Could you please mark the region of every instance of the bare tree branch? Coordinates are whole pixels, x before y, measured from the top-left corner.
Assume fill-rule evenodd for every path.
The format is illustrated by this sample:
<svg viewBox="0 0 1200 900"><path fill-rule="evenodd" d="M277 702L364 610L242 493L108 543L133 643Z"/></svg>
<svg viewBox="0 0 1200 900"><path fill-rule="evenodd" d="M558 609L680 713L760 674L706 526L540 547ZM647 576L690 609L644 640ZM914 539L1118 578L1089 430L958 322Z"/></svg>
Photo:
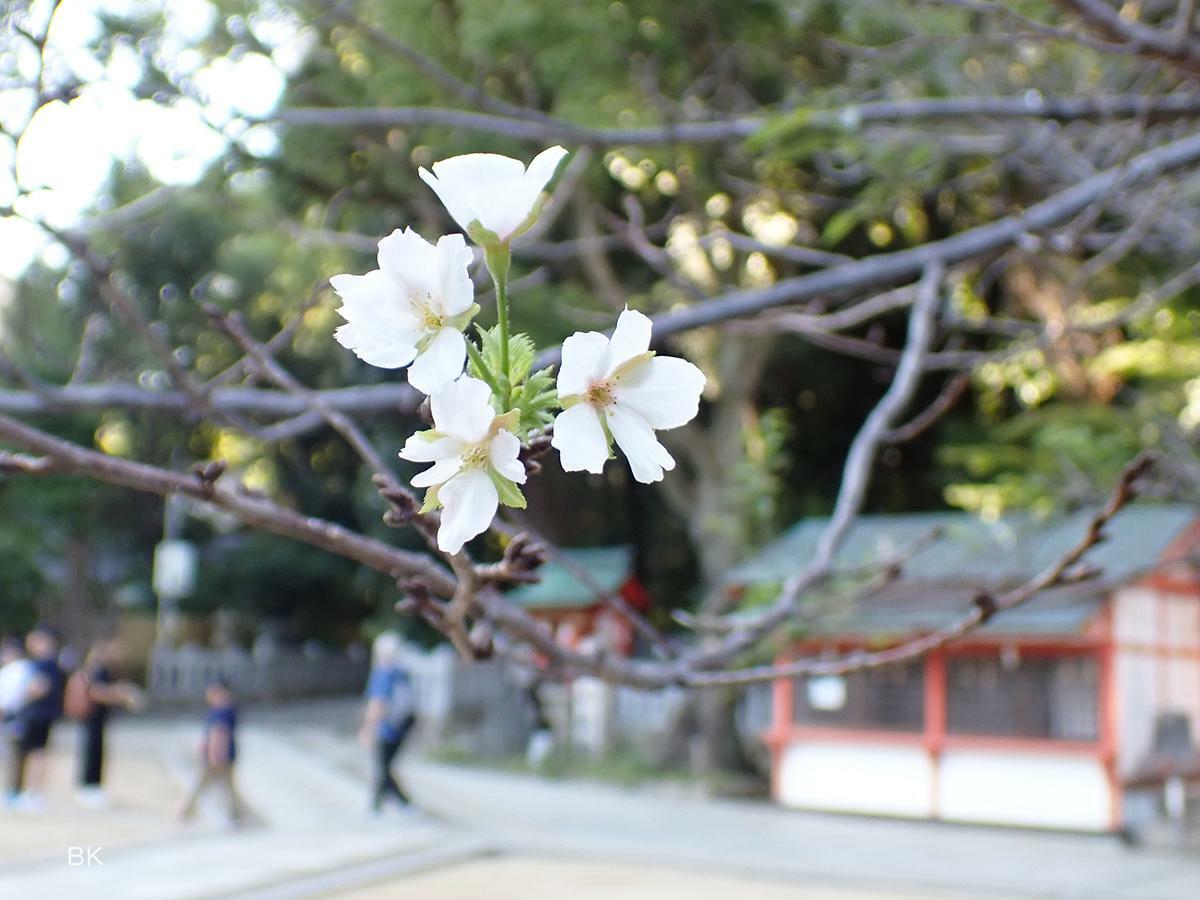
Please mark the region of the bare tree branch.
<svg viewBox="0 0 1200 900"><path fill-rule="evenodd" d="M0 440L37 456L36 463L8 454L0 457L0 466L11 472L82 475L116 485L161 495L180 494L224 508L249 526L307 543L394 577L419 577L439 594L451 595L456 584L447 572L428 556L402 550L326 521L295 512L238 486L227 487L214 477L180 473L99 453L46 434L13 418L0 414Z"/></svg>
<svg viewBox="0 0 1200 900"><path fill-rule="evenodd" d="M671 123L659 126L593 128L550 117L536 119L435 107L379 107L375 108L291 107L280 110L264 121L296 126L332 128L382 128L439 125L542 143L557 142L596 147L723 143L747 139L775 120L762 114L721 120ZM1122 95L1096 97L1048 97L1031 93L1018 97L978 97L924 98L851 104L835 110L804 110L795 127L810 131L851 131L873 124L904 122L936 122L961 120L998 121L1029 120L1065 122L1134 118L1157 122L1200 117L1200 98L1187 95L1150 96Z"/></svg>

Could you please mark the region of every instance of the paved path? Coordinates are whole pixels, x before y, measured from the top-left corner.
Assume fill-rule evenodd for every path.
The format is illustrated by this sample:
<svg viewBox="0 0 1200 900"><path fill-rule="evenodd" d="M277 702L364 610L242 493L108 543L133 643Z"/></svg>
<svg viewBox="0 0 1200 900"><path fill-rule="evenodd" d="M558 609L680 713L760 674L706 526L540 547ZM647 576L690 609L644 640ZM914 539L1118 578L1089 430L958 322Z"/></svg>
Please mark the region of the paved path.
<svg viewBox="0 0 1200 900"><path fill-rule="evenodd" d="M1087 898L1091 900L1197 900L1200 896L1200 860L1134 852L1111 838L812 814L783 810L764 804L706 800L574 783L552 783L520 776L412 762L406 768L407 781L418 802L448 819L491 829L495 840L507 849L532 852L558 851L572 854L723 869L839 885L927 892L931 896Z"/></svg>
<svg viewBox="0 0 1200 900"><path fill-rule="evenodd" d="M798 813L763 804L703 800L663 789L625 790L599 785L559 782L418 761L405 764L404 777L419 803L434 815L415 821L369 819L364 812L365 755L353 742L343 706L319 706L248 716L239 766L244 794L264 822L260 827L232 834L212 823L184 830L162 815L156 840L103 852L103 867L67 867L63 850L75 835L63 831L60 847L0 870L0 899L55 900L73 895L98 900L191 900L220 897L260 900L347 896L347 892L413 872L498 853L533 859L616 861L795 882L799 897L855 889L896 896L1195 900L1200 897L1200 860L1138 854L1112 839ZM183 777L195 735L192 725L150 721L121 724L114 750L155 752ZM0 835L10 822L0 812Z"/></svg>
<svg viewBox="0 0 1200 900"><path fill-rule="evenodd" d="M78 841L77 832L66 820L55 835L48 835L45 851L26 863L7 863L0 874L0 898L19 897L23 900L60 900L69 896L95 900L195 900L220 897L312 896L331 886L322 880L329 872L342 873L334 887L354 873L365 879L478 854L485 850L436 820L373 819L366 814L362 782L319 756L295 749L284 730L251 726L241 738L239 772L243 795L261 822L255 827L234 831L218 823L215 813L197 826L183 827L160 813L157 839L108 849L92 830L88 842L95 841L98 865L68 866L67 849ZM190 780L195 728L191 725L125 722L114 734L114 753L135 748L144 751L152 734L155 749L182 781Z"/></svg>

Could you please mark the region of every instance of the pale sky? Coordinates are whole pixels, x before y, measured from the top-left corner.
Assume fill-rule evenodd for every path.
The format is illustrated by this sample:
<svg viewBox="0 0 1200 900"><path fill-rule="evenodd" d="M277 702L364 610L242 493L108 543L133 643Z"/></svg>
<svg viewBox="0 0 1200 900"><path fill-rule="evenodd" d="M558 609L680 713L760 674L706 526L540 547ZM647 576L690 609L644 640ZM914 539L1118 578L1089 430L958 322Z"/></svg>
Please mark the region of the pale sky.
<svg viewBox="0 0 1200 900"><path fill-rule="evenodd" d="M86 85L70 103L54 102L29 118L34 92L18 88L0 89L0 120L7 131L25 131L15 153L9 141L0 139L0 203L64 228L87 218L115 162L137 160L153 177L167 184L192 184L234 139L254 155L270 155L277 146L276 136L268 126L247 126L238 116L262 117L272 112L284 90L286 75L300 66L313 38L284 6L251 18L248 26L272 54L247 53L237 58L221 58L208 65L194 46L218 24L216 9L205 0L64 0L54 17L47 46L49 78L72 74ZM132 46L121 47L105 65L86 49L99 32L98 12L127 16L131 11L163 10L167 23L166 55L175 74L189 74L200 102L182 99L169 106L135 98L131 91L142 77L144 62ZM16 278L39 254L52 265L66 262L61 248L48 243L39 230L20 219L0 218L0 277ZM36 78L37 58L34 49L23 41L15 62L24 81ZM35 31L43 29L50 3L36 0L32 20ZM33 192L18 198L18 190Z"/></svg>

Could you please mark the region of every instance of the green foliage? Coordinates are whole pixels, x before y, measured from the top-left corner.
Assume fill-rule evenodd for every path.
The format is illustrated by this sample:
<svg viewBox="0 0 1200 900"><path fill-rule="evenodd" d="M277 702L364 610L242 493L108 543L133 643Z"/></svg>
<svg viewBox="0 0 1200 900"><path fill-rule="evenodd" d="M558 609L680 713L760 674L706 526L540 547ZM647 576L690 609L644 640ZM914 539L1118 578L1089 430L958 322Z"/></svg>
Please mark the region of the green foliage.
<svg viewBox="0 0 1200 900"><path fill-rule="evenodd" d="M847 107L861 102L970 94L1092 95L1138 82L1139 63L1059 42L989 42L970 9L853 0L718 0L548 4L543 0L363 0L353 13L385 36L396 36L489 97L591 127L624 127L765 113L769 121L741 147L613 147L597 155L581 181L582 196L598 205L592 232L618 231L633 198L684 274L673 279L622 245L594 260L514 258L512 313L516 335L510 337L511 395L522 439L549 426L556 401L552 369L533 370L536 353L576 330L609 328L622 303L651 312L687 307L700 295L768 283L811 271L785 259L695 244L728 228L767 243L817 244L857 258L963 230L1027 207L1045 188L939 125L866 132ZM373 268L373 255L327 239L329 231L376 237L409 223L429 238L454 228L416 176L416 167L456 153L490 151L530 158L529 142L441 126L361 129L278 127L279 150L261 159L234 145L196 186L177 190L152 213L95 235L148 317L167 324L179 359L203 380L228 369L242 354L201 312L203 301L243 314L253 334L265 340L301 312L324 277ZM1164 315L1109 329L1085 347L1037 347L977 369L975 400L918 442L886 451L874 476L869 508L919 508L948 502L985 512L1008 506L1074 502L1102 488L1127 456L1177 428L1200 425L1200 355L1195 298L1184 296ZM747 406L764 411L742 430L740 460L708 476L728 481L728 530L752 546L795 517L827 512L851 436L883 389L889 372L781 337ZM219 0L213 26L182 53L158 14L107 19L94 54L104 64L131 45L148 61L139 93L169 104L189 75L174 63L185 55L206 62L271 51L266 23L294 23L313 47L289 80L282 105L374 108L472 105L393 48L315 5ZM55 418L55 431L111 452L178 468L217 457L231 460L232 474L294 507L417 548L417 537L382 525L378 495L343 442L324 432L269 447L226 427L114 411ZM34 522L34 527L0 529L0 608L27 610L58 590L40 564L82 533L122 557L129 578L142 578L161 525L159 503L78 481L0 486L0 522ZM284 549L282 542L191 523L209 562L196 608L223 606L306 620L312 628L388 608L393 586L311 551ZM644 576L668 604L687 604L701 547L687 547L680 515L669 513L656 489L631 484L622 465L595 479L555 472L550 458L542 485L504 493L558 538L574 543L638 542L646 562ZM0 310L0 350L52 385L67 382L88 317L104 309L95 280L81 269L36 266ZM363 365L331 341L337 300L321 291L279 357L305 383L316 388L382 383L398 376ZM171 386L159 359L120 322L110 319L98 338L103 378L165 391ZM1070 317L1124 309L1143 284L1160 279L1167 263L1146 253L1091 278ZM972 322L997 313L1041 324L1026 291L971 281L954 294L955 313ZM118 206L151 192L154 180L131 164L114 173L107 202ZM421 425L413 418L389 416L362 423L381 448L396 448ZM713 372L721 338L696 333L673 346ZM500 374L498 330L481 327L476 376ZM538 241L579 238L585 217L572 207ZM1078 264L1044 251L1048 285L1066 283ZM869 335L895 347L904 336L900 314ZM971 333L965 349L995 350L1000 342ZM677 479L698 477L687 453L679 451ZM1049 20L1050 5L1037 0L1019 8Z"/></svg>
<svg viewBox="0 0 1200 900"><path fill-rule="evenodd" d="M550 425L557 404L553 368L545 368L529 374L536 356L536 348L531 338L525 333L516 333L509 336L509 355L511 398L510 408L519 411L516 435L524 441L534 432ZM495 392L501 389L502 356L499 327L485 328L477 326L480 342L478 358L473 352L468 364L468 373L489 383Z"/></svg>
<svg viewBox="0 0 1200 900"><path fill-rule="evenodd" d="M554 370L549 367L538 370L531 375L513 391L513 406L520 411L518 436L525 440L532 434L549 426L553 420L558 404Z"/></svg>

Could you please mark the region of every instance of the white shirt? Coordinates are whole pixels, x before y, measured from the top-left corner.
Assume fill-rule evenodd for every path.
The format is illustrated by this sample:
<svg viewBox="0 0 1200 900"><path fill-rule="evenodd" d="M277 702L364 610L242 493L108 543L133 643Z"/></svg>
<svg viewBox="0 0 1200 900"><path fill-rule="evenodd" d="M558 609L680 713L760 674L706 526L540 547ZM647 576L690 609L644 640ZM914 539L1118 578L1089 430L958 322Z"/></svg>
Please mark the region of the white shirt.
<svg viewBox="0 0 1200 900"><path fill-rule="evenodd" d="M30 683L34 675L33 665L29 659L17 659L0 668L0 715L10 715L20 710L25 704Z"/></svg>

